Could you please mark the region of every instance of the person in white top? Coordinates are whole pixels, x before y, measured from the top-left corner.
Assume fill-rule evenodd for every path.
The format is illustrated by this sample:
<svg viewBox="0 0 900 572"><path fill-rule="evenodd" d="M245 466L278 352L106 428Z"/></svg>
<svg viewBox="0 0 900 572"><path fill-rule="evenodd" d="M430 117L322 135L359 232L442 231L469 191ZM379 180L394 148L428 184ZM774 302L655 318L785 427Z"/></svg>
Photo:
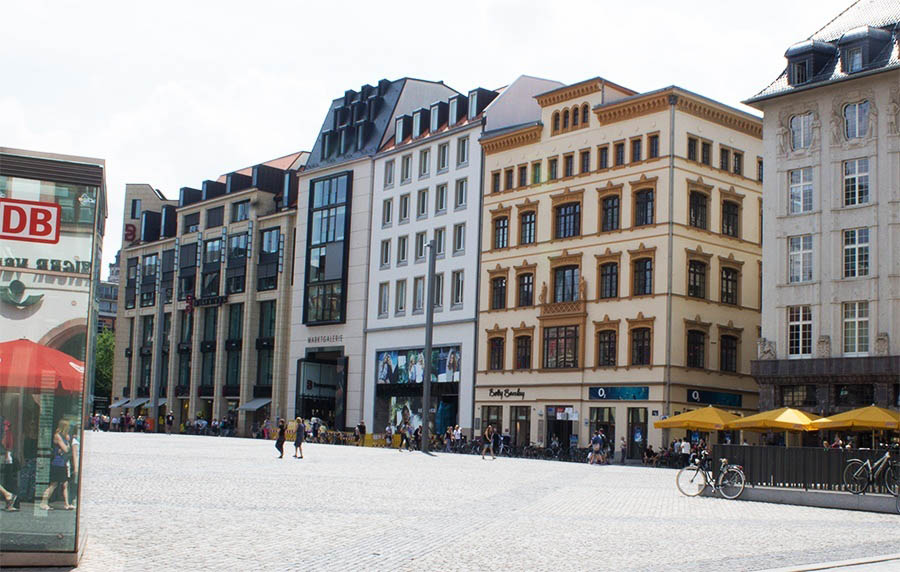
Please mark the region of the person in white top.
<svg viewBox="0 0 900 572"><path fill-rule="evenodd" d="M686 466L689 462L691 450L691 445L689 439L683 439L681 445L681 449L683 464Z"/></svg>

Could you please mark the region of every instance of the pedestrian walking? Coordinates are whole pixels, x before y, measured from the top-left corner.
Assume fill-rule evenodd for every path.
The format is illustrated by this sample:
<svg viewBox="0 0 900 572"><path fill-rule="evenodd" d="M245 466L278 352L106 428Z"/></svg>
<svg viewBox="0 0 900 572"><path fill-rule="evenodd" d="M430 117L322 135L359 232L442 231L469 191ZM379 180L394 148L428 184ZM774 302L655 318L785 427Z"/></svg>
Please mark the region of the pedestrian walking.
<svg viewBox="0 0 900 572"><path fill-rule="evenodd" d="M681 442L681 448L682 466L686 466L690 463L691 448L691 444L689 440L685 438Z"/></svg>
<svg viewBox="0 0 900 572"><path fill-rule="evenodd" d="M295 453L293 457L303 459L302 444L305 437L305 426L302 419L298 416L296 419L296 434L294 443L295 449Z"/></svg>
<svg viewBox="0 0 900 572"><path fill-rule="evenodd" d="M493 459L491 460L495 459L493 444L493 439L494 431L493 426L489 424L485 430L483 435L484 439L482 449L482 459L485 460L485 453L489 450Z"/></svg>
<svg viewBox="0 0 900 572"><path fill-rule="evenodd" d="M40 505L42 510L52 510L48 503L51 495L58 487L62 489L65 506L65 510L74 510L74 506L70 504L67 485L69 478L69 464L68 459L71 455L70 444L68 437L69 421L64 419L59 421L57 428L52 437L52 445L53 455L50 466L50 484L43 494Z"/></svg>
<svg viewBox="0 0 900 572"><path fill-rule="evenodd" d="M408 422L404 422L400 425L398 425L397 430L400 436L400 442L399 446L398 451L402 452L404 444L405 443L408 450L411 450L411 446L409 434L409 426Z"/></svg>
<svg viewBox="0 0 900 572"><path fill-rule="evenodd" d="M365 446L366 430L367 432L365 421L361 420L358 426L359 428L359 446Z"/></svg>
<svg viewBox="0 0 900 572"><path fill-rule="evenodd" d="M278 432L276 441L275 446L279 453L279 458L283 458L285 437L286 432L286 428L284 419L279 419L278 424Z"/></svg>
<svg viewBox="0 0 900 572"><path fill-rule="evenodd" d="M263 438L267 440L269 439L269 435L271 430L271 423L269 419L265 417L265 419L262 426Z"/></svg>
<svg viewBox="0 0 900 572"><path fill-rule="evenodd" d="M591 439L591 454L589 458L589 464L599 463L602 456L601 450L602 444L602 440L599 429L595 431L594 435Z"/></svg>
<svg viewBox="0 0 900 572"><path fill-rule="evenodd" d="M385 443L385 447L389 449L392 445L393 428L389 423L385 428L385 437L384 435Z"/></svg>
<svg viewBox="0 0 900 572"><path fill-rule="evenodd" d="M626 442L624 437L621 437L620 439L621 461L621 465L625 465L627 446Z"/></svg>
<svg viewBox="0 0 900 572"><path fill-rule="evenodd" d="M167 414L165 424L166 422L166 434L171 435L172 427L174 423L174 417L172 413L171 412Z"/></svg>

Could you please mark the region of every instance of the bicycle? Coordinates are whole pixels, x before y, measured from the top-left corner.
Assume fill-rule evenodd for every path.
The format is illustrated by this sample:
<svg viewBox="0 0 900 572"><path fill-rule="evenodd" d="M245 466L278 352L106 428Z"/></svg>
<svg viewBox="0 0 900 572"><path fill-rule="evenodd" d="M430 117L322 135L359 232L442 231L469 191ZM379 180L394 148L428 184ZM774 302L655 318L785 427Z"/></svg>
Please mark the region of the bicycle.
<svg viewBox="0 0 900 572"><path fill-rule="evenodd" d="M694 457L689 465L679 470L676 476L676 485L680 492L686 496L692 497L700 495L707 487L712 487L713 491L717 492L727 499L736 499L742 494L746 481L743 469L740 465L728 464L727 459L721 458L717 475L713 475L707 451L703 451L699 459Z"/></svg>
<svg viewBox="0 0 900 572"><path fill-rule="evenodd" d="M900 491L900 464L895 461L890 461L891 455L889 450L873 464L869 458L864 461L860 459L849 459L841 476L846 490L853 494L862 494L881 477L883 485L893 496L897 496Z"/></svg>

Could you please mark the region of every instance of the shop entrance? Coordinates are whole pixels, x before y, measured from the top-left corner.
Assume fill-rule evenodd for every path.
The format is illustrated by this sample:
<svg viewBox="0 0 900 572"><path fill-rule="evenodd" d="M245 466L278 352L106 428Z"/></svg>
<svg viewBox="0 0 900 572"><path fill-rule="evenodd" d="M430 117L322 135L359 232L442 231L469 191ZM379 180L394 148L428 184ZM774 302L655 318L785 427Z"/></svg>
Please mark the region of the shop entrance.
<svg viewBox="0 0 900 572"><path fill-rule="evenodd" d="M647 443L647 408L635 407L629 407L628 412L628 458L635 459L643 459L643 451Z"/></svg>
<svg viewBox="0 0 900 572"><path fill-rule="evenodd" d="M297 415L306 419L319 418L328 430L344 430L346 421L345 417L346 395L347 358L342 356L342 351L330 351L308 352L307 357L299 359L297 365L297 378L295 411Z"/></svg>
<svg viewBox="0 0 900 572"><path fill-rule="evenodd" d="M560 447L567 448L573 435L572 426L572 420L569 419L569 414L566 409L571 410L571 406L549 406L546 408L547 414L546 439L545 446L551 446L556 441Z"/></svg>
<svg viewBox="0 0 900 572"><path fill-rule="evenodd" d="M512 445L516 447L526 446L530 444L530 420L531 406L511 406L510 410L511 424L510 428Z"/></svg>
<svg viewBox="0 0 900 572"><path fill-rule="evenodd" d="M592 407L590 410L590 422L589 427L590 433L589 438L593 436L596 430L602 430L607 440L608 446L616 447L615 422L615 407Z"/></svg>

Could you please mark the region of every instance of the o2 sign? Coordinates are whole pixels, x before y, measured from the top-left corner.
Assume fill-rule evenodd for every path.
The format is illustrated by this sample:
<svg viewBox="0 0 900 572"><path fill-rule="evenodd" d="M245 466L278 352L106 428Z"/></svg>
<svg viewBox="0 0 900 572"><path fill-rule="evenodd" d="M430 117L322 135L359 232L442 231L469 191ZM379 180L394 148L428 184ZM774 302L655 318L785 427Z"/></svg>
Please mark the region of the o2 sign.
<svg viewBox="0 0 900 572"><path fill-rule="evenodd" d="M2 198L0 202L0 239L5 239L32 242L54 244L59 242L61 216L61 209L58 204L52 203Z"/></svg>

